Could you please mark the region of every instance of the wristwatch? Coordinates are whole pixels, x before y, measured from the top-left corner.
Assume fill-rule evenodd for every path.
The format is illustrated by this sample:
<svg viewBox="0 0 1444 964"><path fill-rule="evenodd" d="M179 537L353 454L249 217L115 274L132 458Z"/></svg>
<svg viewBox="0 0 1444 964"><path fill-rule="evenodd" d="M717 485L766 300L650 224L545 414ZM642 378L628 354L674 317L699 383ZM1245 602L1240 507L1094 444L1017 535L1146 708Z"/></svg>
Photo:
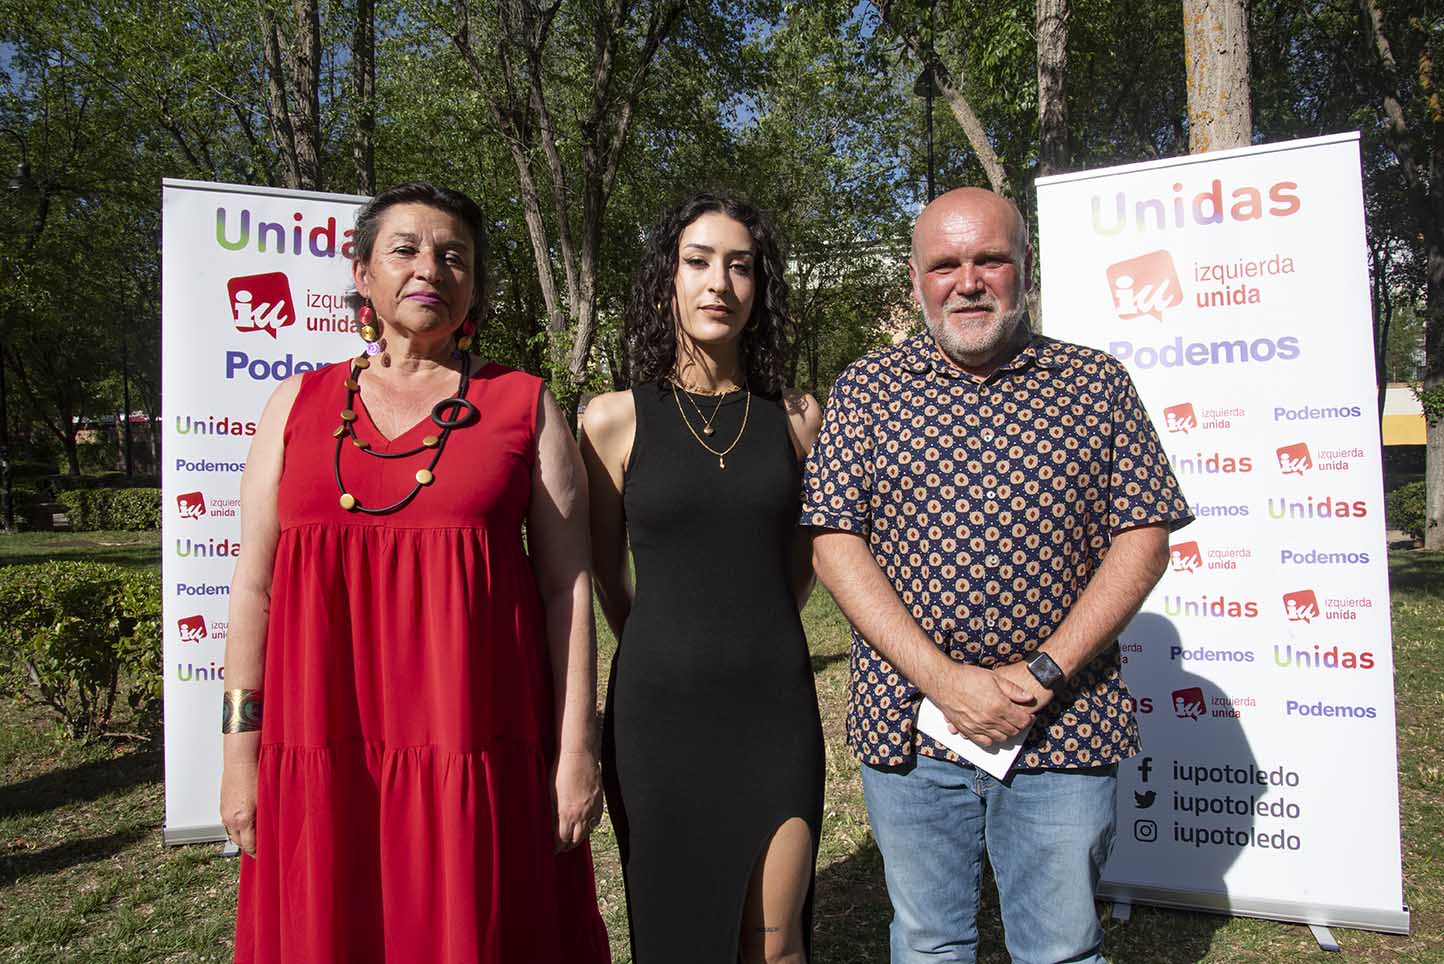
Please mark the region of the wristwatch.
<svg viewBox="0 0 1444 964"><path fill-rule="evenodd" d="M1048 654L1039 652L1027 661L1027 667L1038 683L1047 689L1057 691L1066 681L1066 677L1062 670Z"/></svg>

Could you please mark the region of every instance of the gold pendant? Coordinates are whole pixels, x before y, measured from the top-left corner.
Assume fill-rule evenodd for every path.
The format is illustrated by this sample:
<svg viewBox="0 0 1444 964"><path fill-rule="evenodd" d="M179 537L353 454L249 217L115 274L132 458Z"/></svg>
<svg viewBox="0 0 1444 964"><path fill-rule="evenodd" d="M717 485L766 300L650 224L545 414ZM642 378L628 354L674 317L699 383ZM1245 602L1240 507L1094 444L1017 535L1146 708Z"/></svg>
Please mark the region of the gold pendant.
<svg viewBox="0 0 1444 964"><path fill-rule="evenodd" d="M707 436L712 436L714 432L713 428L709 425L704 425L703 434Z"/></svg>
<svg viewBox="0 0 1444 964"><path fill-rule="evenodd" d="M719 456L718 459L720 469L725 470L726 466L725 463L725 459L721 456Z"/></svg>

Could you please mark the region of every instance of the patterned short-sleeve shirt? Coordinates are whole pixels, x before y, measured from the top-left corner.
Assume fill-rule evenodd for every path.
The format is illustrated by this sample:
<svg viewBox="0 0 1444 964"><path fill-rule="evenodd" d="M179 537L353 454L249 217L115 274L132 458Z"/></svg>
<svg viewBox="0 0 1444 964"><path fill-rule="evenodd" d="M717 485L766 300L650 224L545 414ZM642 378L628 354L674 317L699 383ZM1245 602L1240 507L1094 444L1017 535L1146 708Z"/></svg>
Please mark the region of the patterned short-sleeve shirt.
<svg viewBox="0 0 1444 964"><path fill-rule="evenodd" d="M1157 523L1176 529L1193 519L1146 412L1122 363L1102 351L1038 336L984 381L950 364L927 333L864 357L842 372L828 400L822 430L808 460L800 524L855 533L866 538L875 559L918 624L950 658L986 668L1020 660L1049 638L1087 585L1116 532ZM1120 675L1121 655L1116 640L1070 680L1033 725L1017 765L1025 769L1074 769L1111 765L1140 749L1134 701ZM860 760L872 766L903 765L916 754L958 761L956 754L914 730L919 690L853 630L848 743Z"/></svg>

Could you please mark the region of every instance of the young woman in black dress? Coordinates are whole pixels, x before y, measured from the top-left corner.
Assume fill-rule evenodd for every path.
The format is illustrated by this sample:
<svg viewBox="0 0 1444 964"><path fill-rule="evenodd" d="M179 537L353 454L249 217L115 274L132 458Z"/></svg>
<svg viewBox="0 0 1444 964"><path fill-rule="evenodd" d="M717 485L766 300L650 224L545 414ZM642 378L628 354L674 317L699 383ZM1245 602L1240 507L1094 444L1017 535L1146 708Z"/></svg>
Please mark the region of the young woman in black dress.
<svg viewBox="0 0 1444 964"><path fill-rule="evenodd" d="M810 953L812 892L823 799L823 744L809 656L798 613L812 582L807 533L797 527L801 466L821 424L815 399L785 389L780 372L787 291L777 237L758 210L733 198L697 194L669 213L650 237L625 316L634 388L592 399L582 419L582 447L588 470L595 581L603 612L620 642L612 665L603 738L604 786L621 851L635 964L755 964L805 964ZM637 577L634 590L627 565L629 541Z"/></svg>

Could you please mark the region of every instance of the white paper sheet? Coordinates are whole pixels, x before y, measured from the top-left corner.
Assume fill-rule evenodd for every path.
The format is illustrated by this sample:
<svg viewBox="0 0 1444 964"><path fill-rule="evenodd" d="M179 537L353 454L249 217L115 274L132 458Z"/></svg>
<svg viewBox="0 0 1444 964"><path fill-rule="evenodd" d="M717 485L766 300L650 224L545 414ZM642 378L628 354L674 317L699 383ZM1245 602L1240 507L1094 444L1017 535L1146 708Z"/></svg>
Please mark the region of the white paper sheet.
<svg viewBox="0 0 1444 964"><path fill-rule="evenodd" d="M919 707L917 722L917 729L955 752L965 760L1000 780L1006 777L1020 751L1028 732L1024 730L1006 742L985 747L980 746L961 734L950 731L948 722L940 709L925 697Z"/></svg>

